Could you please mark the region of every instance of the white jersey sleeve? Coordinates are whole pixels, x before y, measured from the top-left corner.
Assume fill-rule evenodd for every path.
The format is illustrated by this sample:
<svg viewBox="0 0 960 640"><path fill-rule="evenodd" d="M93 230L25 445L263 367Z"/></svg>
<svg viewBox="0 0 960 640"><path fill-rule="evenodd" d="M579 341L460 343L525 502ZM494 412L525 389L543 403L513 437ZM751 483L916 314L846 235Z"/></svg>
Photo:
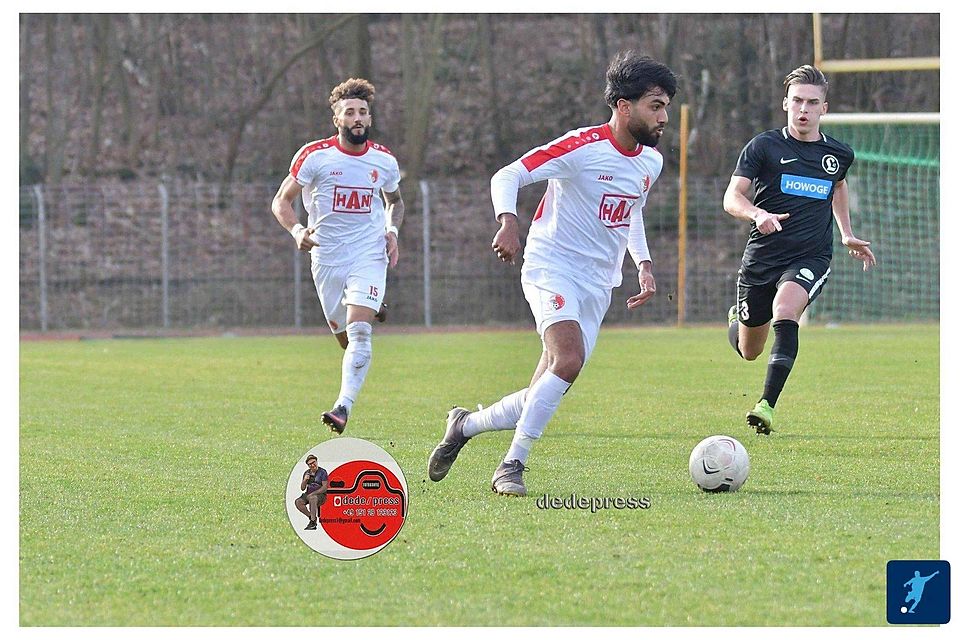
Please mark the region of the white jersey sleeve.
<svg viewBox="0 0 960 640"><path fill-rule="evenodd" d="M399 185L401 178L399 166L397 160L392 156L390 156L391 164L391 170L382 187L382 191L389 193L395 192L399 189Z"/></svg>
<svg viewBox="0 0 960 640"><path fill-rule="evenodd" d="M575 178L581 170L582 154L571 154L570 151L580 146L582 142L574 131L547 144L529 151L519 159L499 170L491 179L491 196L493 201L495 216L507 212L517 214L517 200L519 189L533 183L551 179Z"/></svg>
<svg viewBox="0 0 960 640"><path fill-rule="evenodd" d="M321 163L321 157L311 153L316 147L316 143L312 142L301 147L292 159L289 172L294 178L298 184L304 187L311 183L318 175L319 170Z"/></svg>
<svg viewBox="0 0 960 640"><path fill-rule="evenodd" d="M627 248L636 266L639 268L641 262L646 261L652 261L646 239L642 206L641 209L632 215L628 231ZM650 177L648 189L653 185L658 178L662 169L662 158L658 153L655 157L660 160L659 165L656 170Z"/></svg>
<svg viewBox="0 0 960 640"><path fill-rule="evenodd" d="M646 261L652 261L646 240L642 210L632 214L628 232L627 248L636 266L639 268L641 262Z"/></svg>

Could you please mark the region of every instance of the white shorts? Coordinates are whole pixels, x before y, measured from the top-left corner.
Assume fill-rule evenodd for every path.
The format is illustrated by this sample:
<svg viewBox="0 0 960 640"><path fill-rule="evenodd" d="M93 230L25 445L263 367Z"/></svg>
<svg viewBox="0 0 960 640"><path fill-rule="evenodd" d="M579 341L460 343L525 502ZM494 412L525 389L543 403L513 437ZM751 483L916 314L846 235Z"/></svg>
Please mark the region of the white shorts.
<svg viewBox="0 0 960 640"><path fill-rule="evenodd" d="M384 297L387 265L386 256L382 259L363 259L351 264L334 266L311 263L311 269L317 292L327 323L334 334L346 331L347 305L359 305L379 311Z"/></svg>
<svg viewBox="0 0 960 640"><path fill-rule="evenodd" d="M584 344L584 361L589 358L595 346L601 324L611 301L612 289L605 287L593 287L577 281L573 276L542 268L531 268L522 272L521 279L522 288L535 319L538 334L543 338L545 330L551 325L561 321L572 320L579 324Z"/></svg>

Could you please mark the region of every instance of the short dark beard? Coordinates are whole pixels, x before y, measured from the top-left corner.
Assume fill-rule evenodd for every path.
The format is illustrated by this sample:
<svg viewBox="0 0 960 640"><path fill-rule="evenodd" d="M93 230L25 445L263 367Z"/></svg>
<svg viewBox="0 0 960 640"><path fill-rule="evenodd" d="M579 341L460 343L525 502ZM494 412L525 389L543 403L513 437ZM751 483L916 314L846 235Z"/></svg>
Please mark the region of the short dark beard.
<svg viewBox="0 0 960 640"><path fill-rule="evenodd" d="M659 142L660 136L656 133L656 129L648 129L642 126L637 130L629 129L630 133L635 139L639 145L650 147L655 147Z"/></svg>
<svg viewBox="0 0 960 640"><path fill-rule="evenodd" d="M359 145L366 143L369 137L370 127L364 127L364 130L362 134L355 134L350 128L344 127L340 127L339 132L350 144Z"/></svg>

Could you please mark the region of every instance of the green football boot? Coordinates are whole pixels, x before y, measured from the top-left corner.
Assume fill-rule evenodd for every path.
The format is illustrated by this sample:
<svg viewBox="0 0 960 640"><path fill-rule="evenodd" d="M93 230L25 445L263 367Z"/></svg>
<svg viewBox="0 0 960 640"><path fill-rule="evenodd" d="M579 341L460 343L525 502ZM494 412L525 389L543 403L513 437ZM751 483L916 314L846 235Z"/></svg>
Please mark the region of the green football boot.
<svg viewBox="0 0 960 640"><path fill-rule="evenodd" d="M738 321L737 305L735 304L729 308L727 318L728 322L728 326Z"/></svg>
<svg viewBox="0 0 960 640"><path fill-rule="evenodd" d="M761 399L751 411L747 413L746 418L748 425L756 429L757 434L768 435L773 431L772 426L774 409L768 404L767 400Z"/></svg>

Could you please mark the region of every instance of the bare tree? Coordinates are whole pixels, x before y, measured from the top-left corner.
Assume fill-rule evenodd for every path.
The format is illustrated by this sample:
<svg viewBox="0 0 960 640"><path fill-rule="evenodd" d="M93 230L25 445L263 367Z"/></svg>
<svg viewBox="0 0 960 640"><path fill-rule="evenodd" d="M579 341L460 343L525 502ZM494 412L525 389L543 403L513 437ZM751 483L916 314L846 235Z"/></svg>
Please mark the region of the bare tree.
<svg viewBox="0 0 960 640"><path fill-rule="evenodd" d="M434 88L439 60L442 52L442 29L444 18L442 14L433 14L421 20L427 33L418 34L417 18L410 14L403 14L401 19L402 33L401 65L404 89L404 160L408 179L415 179L421 175L424 164L428 142L427 131L435 100Z"/></svg>
<svg viewBox="0 0 960 640"><path fill-rule="evenodd" d="M352 27L351 32L350 61L346 73L351 76L360 77L373 81L373 77L370 30L370 18L368 14L360 14L351 23Z"/></svg>
<svg viewBox="0 0 960 640"><path fill-rule="evenodd" d="M318 31L314 33L297 49L293 52L278 66L252 101L242 108L234 121L228 140L225 169L221 181L221 194L225 193L235 171L237 158L247 126L272 98L275 88L294 64L304 56L322 45L329 35L355 18L355 15L343 15L331 21Z"/></svg>
<svg viewBox="0 0 960 640"><path fill-rule="evenodd" d="M487 114L493 133L493 155L487 163L487 170L492 171L505 162L510 152L507 142L511 136L510 130L511 124L507 112L500 104L500 96L499 67L496 56L497 46L497 38L496 27L490 14L480 14L478 18L479 42L480 53L487 82L486 100Z"/></svg>
<svg viewBox="0 0 960 640"><path fill-rule="evenodd" d="M66 132L66 116L58 98L61 86L60 77L62 71L60 49L59 51L61 17L56 13L43 16L45 29L44 50L46 54L46 119L44 175L46 181L55 183L62 181L65 155L61 147L57 142L64 140Z"/></svg>
<svg viewBox="0 0 960 640"><path fill-rule="evenodd" d="M40 172L30 151L31 119L32 110L31 91L31 83L24 67L21 65L19 76L19 150L20 184L29 184L38 182L41 177ZM27 53L32 50L33 32L31 15L21 14L20 25L20 58L22 61Z"/></svg>

